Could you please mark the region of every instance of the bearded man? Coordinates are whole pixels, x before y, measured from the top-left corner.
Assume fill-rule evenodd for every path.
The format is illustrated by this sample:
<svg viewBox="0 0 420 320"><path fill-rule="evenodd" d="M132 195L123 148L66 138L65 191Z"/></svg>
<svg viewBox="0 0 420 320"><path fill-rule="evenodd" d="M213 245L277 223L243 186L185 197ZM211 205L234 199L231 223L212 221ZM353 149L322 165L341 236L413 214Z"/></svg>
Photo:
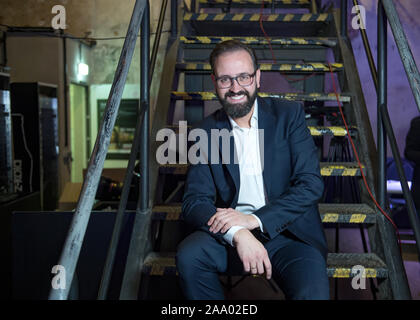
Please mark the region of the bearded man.
<svg viewBox="0 0 420 320"><path fill-rule="evenodd" d="M220 273L262 275L269 279L273 278L284 293L287 299L329 299L329 285L326 268L327 245L317 205L324 188L315 144L306 124L304 110L300 104L268 98L260 98L257 94L260 85L261 75L255 54L251 48L236 40L230 40L218 44L212 52L210 58L212 77L217 95L223 108L205 118L198 126L209 134L208 155L217 151L220 160L191 165L188 171L183 199L182 214L186 223L193 227L195 231L185 238L178 247L176 261L181 287L187 299L225 299L224 291L219 279ZM221 145L218 151L210 141L213 130L229 130L233 141L227 156Z"/></svg>

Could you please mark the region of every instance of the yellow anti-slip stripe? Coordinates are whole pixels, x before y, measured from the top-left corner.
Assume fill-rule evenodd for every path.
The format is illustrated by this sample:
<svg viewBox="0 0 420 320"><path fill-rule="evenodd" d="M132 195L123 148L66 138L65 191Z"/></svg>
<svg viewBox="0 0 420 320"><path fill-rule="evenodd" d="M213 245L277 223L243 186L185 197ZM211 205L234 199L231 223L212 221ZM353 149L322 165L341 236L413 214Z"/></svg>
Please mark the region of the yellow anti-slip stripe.
<svg viewBox="0 0 420 320"><path fill-rule="evenodd" d="M289 14L284 15L276 14L272 14L264 16L264 21L275 22L273 21L284 22L288 22L292 21L296 17L300 17L299 22L305 22L310 21L315 16L317 22L322 22L327 20L329 14L313 14L309 13L301 15ZM221 21L225 18L227 14L212 14L203 13L199 14L194 15L196 21ZM255 14L248 16L246 20L244 20L245 14L231 14L227 17L231 17L231 21L249 21L258 22L260 19L260 14ZM193 17L193 13L186 13L184 16L184 21L190 21Z"/></svg>
<svg viewBox="0 0 420 320"><path fill-rule="evenodd" d="M325 127L319 128L310 126L309 128L312 135L319 136L323 135L323 131L326 130L327 130L333 134L335 136L345 136L347 135L347 131L345 128L339 127Z"/></svg>
<svg viewBox="0 0 420 320"><path fill-rule="evenodd" d="M329 213L325 214L322 220L322 222L337 222L339 218L339 214L335 213Z"/></svg>
<svg viewBox="0 0 420 320"><path fill-rule="evenodd" d="M327 167L321 168L321 175L324 176L330 176L332 175L334 170L341 171L341 172L337 173L341 176L356 176L358 172L359 168L349 168L343 167L333 166L331 167Z"/></svg>
<svg viewBox="0 0 420 320"><path fill-rule="evenodd" d="M234 21L241 21L243 19L244 15L245 14L235 14L232 19Z"/></svg>
<svg viewBox="0 0 420 320"><path fill-rule="evenodd" d="M323 215L322 220L323 223L334 223L338 221L340 215L337 213L327 213ZM366 218L366 214L352 214L348 222L351 223L362 223L364 222Z"/></svg>
<svg viewBox="0 0 420 320"><path fill-rule="evenodd" d="M351 269L349 268L335 268L333 276L333 278L349 278L351 273ZM375 278L377 277L377 273L376 269L370 268L365 268L362 276L366 278Z"/></svg>

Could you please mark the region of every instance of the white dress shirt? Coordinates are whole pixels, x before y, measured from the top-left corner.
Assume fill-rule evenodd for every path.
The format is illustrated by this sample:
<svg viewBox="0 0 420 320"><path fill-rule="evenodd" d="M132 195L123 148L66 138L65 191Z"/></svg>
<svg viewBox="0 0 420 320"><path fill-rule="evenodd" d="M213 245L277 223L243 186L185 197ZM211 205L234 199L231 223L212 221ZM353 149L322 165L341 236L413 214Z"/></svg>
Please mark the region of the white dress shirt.
<svg viewBox="0 0 420 320"><path fill-rule="evenodd" d="M250 123L251 123L251 128L242 128L229 116L229 120L232 126L232 130L234 138L236 150L238 157L240 180L240 184L238 202L235 210L239 211L245 214L252 214L257 220L259 224L261 232L263 232L263 227L261 221L253 212L257 210L266 204L265 192L264 187L260 155L258 123L258 104L256 99L255 101L254 108ZM239 230L245 228L242 226L233 226L223 236L224 240L233 246L233 235Z"/></svg>

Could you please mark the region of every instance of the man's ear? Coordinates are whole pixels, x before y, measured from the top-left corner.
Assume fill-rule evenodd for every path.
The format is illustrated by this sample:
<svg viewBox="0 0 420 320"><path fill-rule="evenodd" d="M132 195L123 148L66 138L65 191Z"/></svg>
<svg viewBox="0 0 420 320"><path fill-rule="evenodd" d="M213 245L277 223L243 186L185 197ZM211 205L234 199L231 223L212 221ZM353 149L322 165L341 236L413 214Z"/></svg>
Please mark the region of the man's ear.
<svg viewBox="0 0 420 320"><path fill-rule="evenodd" d="M260 88L260 84L261 72L259 68L256 70L256 80L257 88Z"/></svg>
<svg viewBox="0 0 420 320"><path fill-rule="evenodd" d="M217 88L215 75L212 73L211 76L212 81L214 85L216 91Z"/></svg>

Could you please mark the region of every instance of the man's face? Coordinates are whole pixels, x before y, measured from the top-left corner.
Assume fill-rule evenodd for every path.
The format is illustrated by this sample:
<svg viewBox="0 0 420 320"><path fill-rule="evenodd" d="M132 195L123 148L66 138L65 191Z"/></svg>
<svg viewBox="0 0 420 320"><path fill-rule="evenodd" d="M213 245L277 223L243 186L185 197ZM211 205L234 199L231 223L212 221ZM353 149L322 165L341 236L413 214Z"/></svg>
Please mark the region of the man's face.
<svg viewBox="0 0 420 320"><path fill-rule="evenodd" d="M243 117L250 112L257 96L257 90L260 86L260 70L254 70L252 59L248 52L244 50L236 50L238 51L228 52L221 55L216 59L214 69L215 77L220 78L224 76L236 77L242 74L247 74L251 75L255 73L251 83L249 86L240 86L237 80L233 80L233 84L230 88L220 89L216 82L215 86L218 98L227 114L234 119Z"/></svg>

